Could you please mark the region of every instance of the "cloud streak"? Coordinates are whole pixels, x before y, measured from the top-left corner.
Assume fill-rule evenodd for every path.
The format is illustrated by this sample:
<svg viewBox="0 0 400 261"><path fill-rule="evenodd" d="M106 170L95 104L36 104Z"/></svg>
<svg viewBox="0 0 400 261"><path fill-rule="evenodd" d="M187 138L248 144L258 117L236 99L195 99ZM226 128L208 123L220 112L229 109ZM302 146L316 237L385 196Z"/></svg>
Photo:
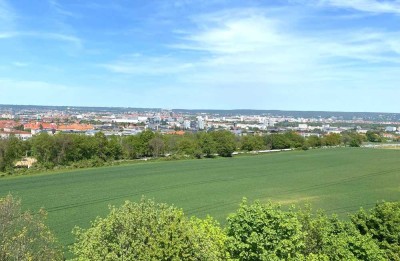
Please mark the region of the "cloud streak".
<svg viewBox="0 0 400 261"><path fill-rule="evenodd" d="M400 14L400 1L396 0L386 0L382 1L372 0L321 0L317 2L321 5L325 5L337 7L342 8L351 9L364 12L373 13L387 13Z"/></svg>

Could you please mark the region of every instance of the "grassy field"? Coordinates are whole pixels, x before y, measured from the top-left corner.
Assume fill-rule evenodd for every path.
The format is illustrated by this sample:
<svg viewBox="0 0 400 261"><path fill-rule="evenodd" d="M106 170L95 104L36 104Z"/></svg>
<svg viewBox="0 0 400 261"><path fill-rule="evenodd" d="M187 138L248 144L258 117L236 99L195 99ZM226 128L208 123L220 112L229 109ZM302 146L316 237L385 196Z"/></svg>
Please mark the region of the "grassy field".
<svg viewBox="0 0 400 261"><path fill-rule="evenodd" d="M90 223L97 215L104 216L108 213L108 205L120 205L126 200L137 201L144 195L159 202L171 203L184 209L186 214L203 217L209 214L223 223L228 214L236 210L242 198L246 197L251 200L258 199L264 201L271 200L285 204L302 204L309 202L316 208L323 208L329 213L345 214L356 210L361 206L369 208L379 201L384 200L389 201L400 200L400 151L394 150L344 148L340 149L322 149L230 158L159 162L80 170L58 173L0 179L0 197L10 193L22 199L24 208L35 210L43 206L49 212L48 221L49 225L63 245L68 245L74 240L71 231L74 226L88 227Z"/></svg>

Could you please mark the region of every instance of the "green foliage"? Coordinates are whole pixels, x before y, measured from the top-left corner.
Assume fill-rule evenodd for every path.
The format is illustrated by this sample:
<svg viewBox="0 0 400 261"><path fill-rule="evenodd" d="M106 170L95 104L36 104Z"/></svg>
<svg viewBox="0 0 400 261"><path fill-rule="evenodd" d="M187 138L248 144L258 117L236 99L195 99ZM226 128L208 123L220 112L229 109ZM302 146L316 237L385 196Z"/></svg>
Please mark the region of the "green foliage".
<svg viewBox="0 0 400 261"><path fill-rule="evenodd" d="M366 137L362 135L355 132L346 132L342 134L342 142L344 145L348 145L351 147L360 147L365 138Z"/></svg>
<svg viewBox="0 0 400 261"><path fill-rule="evenodd" d="M227 228L228 242L228 249L232 257L241 260L297 260L302 256L299 254L303 251L305 234L301 229L301 225L294 211L286 211L281 210L280 206L270 203L263 205L258 202L250 205L244 199L238 210L227 219L228 224Z"/></svg>
<svg viewBox="0 0 400 261"><path fill-rule="evenodd" d="M332 134L325 135L323 139L322 140L322 144L325 146L337 146L341 144L341 135L336 133L330 133Z"/></svg>
<svg viewBox="0 0 400 261"><path fill-rule="evenodd" d="M135 135L137 136L128 136L123 138L121 142L122 146L123 153L123 157L126 159L135 159L139 157L139 151L140 143L139 136Z"/></svg>
<svg viewBox="0 0 400 261"><path fill-rule="evenodd" d="M308 147L317 148L322 146L322 139L319 137L315 135L313 135L309 137L308 138L306 142L306 146Z"/></svg>
<svg viewBox="0 0 400 261"><path fill-rule="evenodd" d="M235 214L229 217L227 230L228 240L228 249L232 257L239 260L356 260L381 261L385 260L383 253L370 236L361 234L350 222L339 221L336 217L329 218L320 212L315 217L312 213L310 208L296 213L293 207L286 211L282 210L280 205L269 203L265 204L255 203L249 206L245 199Z"/></svg>
<svg viewBox="0 0 400 261"><path fill-rule="evenodd" d="M12 136L7 139L1 139L0 137L0 171L12 171L13 166L15 161L22 157L24 155L25 151L25 147L23 142L14 136Z"/></svg>
<svg viewBox="0 0 400 261"><path fill-rule="evenodd" d="M44 223L46 216L45 210L41 210L37 213L33 214L29 212L21 212L21 203L10 195L9 195L4 198L0 198L0 260L30 260L34 261L51 260L62 260L62 254L59 248L57 247L55 238Z"/></svg>
<svg viewBox="0 0 400 261"><path fill-rule="evenodd" d="M186 160L171 162L145 163L133 164L92 169L60 170L56 175L46 174L5 178L0 178L0 196L6 196L9 191L16 193L31 210L43 207L49 211L48 224L55 232L64 246L73 243L73 236L69 233L74 225L85 226L98 215L106 216L107 204L121 205L123 199L138 201L142 194L178 205L191 213L201 216L209 214L222 223L228 214L234 212L243 195L253 199L269 196L273 200L292 202L310 197L316 207L329 210L336 209L345 210L349 212L357 211L359 206L365 206L380 199L398 200L400 196L398 177L400 150L387 150L338 148L326 150L316 150L237 157L230 159L221 158L209 160ZM340 211L340 218L346 218L345 211ZM90 166L94 166L91 162L82 161L75 163L85 162ZM96 164L105 164L102 160L98 159ZM295 194L289 192L301 190Z"/></svg>
<svg viewBox="0 0 400 261"><path fill-rule="evenodd" d="M370 142L382 142L383 140L379 133L380 132L371 131L367 131L366 136L367 140Z"/></svg>
<svg viewBox="0 0 400 261"><path fill-rule="evenodd" d="M268 149L287 149L291 147L291 141L286 137L282 134L273 134L265 136L265 143Z"/></svg>
<svg viewBox="0 0 400 261"><path fill-rule="evenodd" d="M200 158L202 155L202 153L198 143L193 139L189 137L185 136L185 137L178 141L177 147L178 149L178 153L182 155L185 155L197 158Z"/></svg>
<svg viewBox="0 0 400 261"><path fill-rule="evenodd" d="M202 132L195 134L187 133L183 136L173 135L164 135L147 130L135 136L115 136L107 137L103 132L98 132L93 136L60 133L53 135L42 133L27 141L21 141L14 137L0 141L0 171L13 172L15 160L19 159L27 152L38 160L35 168L44 169L58 168L62 166L101 166L117 160L129 160L147 157L159 157L168 154L170 159L187 158L200 158L204 156L210 158L217 154L223 157L231 157L233 152L237 149L244 151L251 151L267 149L277 149L300 148L304 150L323 146L336 146L342 143L354 147L359 147L365 137L354 132L346 133L342 135L336 134L329 134L322 138L312 136L307 139L292 131L281 134L274 134L262 136L256 135L236 136L229 131Z"/></svg>
<svg viewBox="0 0 400 261"><path fill-rule="evenodd" d="M165 150L165 142L162 136L161 137L160 135L153 138L149 141L149 146L151 153L154 157L158 157L164 154Z"/></svg>
<svg viewBox="0 0 400 261"><path fill-rule="evenodd" d="M302 229L305 235L306 235L304 239L305 244L303 255L308 258L316 257L328 260L368 260L372 261L379 260L385 260L382 252L372 239L370 236L365 236L359 233L351 223L347 222L341 221L335 216L329 217L320 211L315 215L312 214L311 208L308 207L304 210L303 210L298 213L299 219L302 225Z"/></svg>
<svg viewBox="0 0 400 261"><path fill-rule="evenodd" d="M362 209L350 218L361 234L372 236L381 249L385 251L387 260L400 260L400 202L386 202L378 204L368 212Z"/></svg>
<svg viewBox="0 0 400 261"><path fill-rule="evenodd" d="M286 139L289 140L290 146L292 148L301 148L305 143L305 138L295 132L291 131L290 131L283 134Z"/></svg>
<svg viewBox="0 0 400 261"><path fill-rule="evenodd" d="M246 135L248 136L243 136L240 141L240 146L241 150L248 151L250 151L261 150L265 148L264 141L262 136L258 136Z"/></svg>
<svg viewBox="0 0 400 261"><path fill-rule="evenodd" d="M150 130L148 130L141 132L139 135L138 144L137 149L138 147L138 152L139 156L143 157L144 156L152 156L152 153L149 142L155 137L155 133Z"/></svg>
<svg viewBox="0 0 400 261"><path fill-rule="evenodd" d="M188 219L180 209L164 204L158 204L151 200L142 199L140 203L127 202L119 208L111 207L111 213L105 218L97 218L87 230L75 228L74 232L77 242L73 245L72 250L76 256L76 260L201 260L226 260L226 254L224 248L226 238L216 222L210 218L202 221L196 218Z"/></svg>
<svg viewBox="0 0 400 261"><path fill-rule="evenodd" d="M219 131L211 132L211 135L216 145L216 150L219 155L223 157L231 157L233 152L235 151L236 147L235 135L232 132L224 130L223 131Z"/></svg>
<svg viewBox="0 0 400 261"><path fill-rule="evenodd" d="M205 132L201 132L198 136L199 144L201 150L206 156L207 157L213 157L213 155L217 152L216 147L217 145L210 133Z"/></svg>

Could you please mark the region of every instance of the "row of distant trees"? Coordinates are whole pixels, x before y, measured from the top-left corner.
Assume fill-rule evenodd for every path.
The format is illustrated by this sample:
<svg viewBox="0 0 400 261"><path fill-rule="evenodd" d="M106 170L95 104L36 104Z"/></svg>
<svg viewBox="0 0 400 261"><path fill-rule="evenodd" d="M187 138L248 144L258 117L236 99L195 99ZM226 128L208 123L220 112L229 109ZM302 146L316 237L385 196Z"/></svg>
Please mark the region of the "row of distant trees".
<svg viewBox="0 0 400 261"><path fill-rule="evenodd" d="M305 138L294 132L287 132L283 134L279 134L236 136L230 131L221 131L190 133L183 135L164 135L148 130L134 136L106 136L101 131L92 136L59 133L55 135L44 133L37 135L26 141L22 141L15 137L11 137L7 139L0 139L0 171L12 171L16 162L26 155L36 158L40 167L47 168L52 168L56 166L65 166L72 165L79 167L99 166L107 162L119 160L129 160L147 157L159 157L168 155L172 158L188 157L192 158L213 157L217 155L224 157L231 157L234 151L253 151L269 149L277 149L300 148L305 149L326 146L337 146L342 144L356 147L366 140L366 136L351 132L341 134L329 134L322 137L312 136Z"/></svg>
<svg viewBox="0 0 400 261"><path fill-rule="evenodd" d="M97 218L88 229L75 228L73 232L77 241L70 248L77 260L240 260L316 260L362 260L367 261L400 260L400 202L380 203L368 212L361 210L351 216L350 221L343 221L334 216L328 216L322 212L315 213L308 207L301 209L292 208L285 210L273 203L262 204L258 202L250 204L244 199L236 212L227 217L226 228L221 227L213 218L200 219L196 217L187 217L182 210L175 207L157 203L151 200L143 199L138 203L126 202L122 207L112 207L108 216L104 218ZM44 222L45 214L43 210L36 214L21 211L20 202L11 196L0 198L0 260L63 260L63 254L55 238Z"/></svg>

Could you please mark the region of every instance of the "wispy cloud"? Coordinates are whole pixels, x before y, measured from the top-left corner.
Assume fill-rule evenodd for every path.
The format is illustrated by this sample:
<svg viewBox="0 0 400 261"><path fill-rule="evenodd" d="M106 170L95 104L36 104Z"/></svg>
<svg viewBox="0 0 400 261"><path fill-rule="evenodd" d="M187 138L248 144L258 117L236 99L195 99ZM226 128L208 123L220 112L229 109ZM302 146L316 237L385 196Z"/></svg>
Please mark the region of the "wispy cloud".
<svg viewBox="0 0 400 261"><path fill-rule="evenodd" d="M23 94L23 93L35 91L41 92L45 91L58 92L64 91L68 89L68 87L59 84L55 84L43 81L29 81L19 80L4 78L0 78L0 90L12 89L17 93ZM1 92L4 94L9 93L5 91L6 92Z"/></svg>
<svg viewBox="0 0 400 261"><path fill-rule="evenodd" d="M77 14L74 13L66 10L57 0L48 0L48 2L50 6L53 10L59 14L64 16L77 17Z"/></svg>
<svg viewBox="0 0 400 261"><path fill-rule="evenodd" d="M396 0L385 0L381 1L373 0L319 0L318 3L322 5L326 5L357 10L360 11L372 13L389 13L400 14L400 1Z"/></svg>
<svg viewBox="0 0 400 261"><path fill-rule="evenodd" d="M192 55L181 58L147 56L143 55L120 59L101 66L112 72L136 75L154 75L167 77L172 74L179 86L190 86L194 88L204 86L220 90L227 88L233 90L248 86L260 94L282 97L296 93L301 97L302 93L296 86L319 95L324 88L325 92L342 92L347 88L357 89L366 91L371 85L381 84L389 89L390 81L400 81L400 76L397 72L399 67L400 32L390 32L374 28L350 28L340 31L332 29L304 32L295 30L294 24L302 21L287 21L282 18L285 11L271 13L263 9L234 9L193 17L194 29L187 31L180 31L177 35L181 40L169 46L171 52L188 52ZM331 94L333 98L338 94Z"/></svg>
<svg viewBox="0 0 400 261"><path fill-rule="evenodd" d="M43 39L52 40L70 43L71 44L78 48L82 48L83 44L83 41L79 38L75 36L66 34L48 32L30 31L15 31L11 32L0 32L0 39L14 38L29 37Z"/></svg>
<svg viewBox="0 0 400 261"><path fill-rule="evenodd" d="M6 39L16 37L18 34L19 33L13 32L0 32L0 39Z"/></svg>
<svg viewBox="0 0 400 261"><path fill-rule="evenodd" d="M112 72L124 74L149 75L157 75L174 74L181 73L188 70L194 66L189 62L185 62L177 59L170 56L160 56L156 57L146 56L139 54L133 54L112 62L103 64L99 64L99 66L107 69Z"/></svg>

